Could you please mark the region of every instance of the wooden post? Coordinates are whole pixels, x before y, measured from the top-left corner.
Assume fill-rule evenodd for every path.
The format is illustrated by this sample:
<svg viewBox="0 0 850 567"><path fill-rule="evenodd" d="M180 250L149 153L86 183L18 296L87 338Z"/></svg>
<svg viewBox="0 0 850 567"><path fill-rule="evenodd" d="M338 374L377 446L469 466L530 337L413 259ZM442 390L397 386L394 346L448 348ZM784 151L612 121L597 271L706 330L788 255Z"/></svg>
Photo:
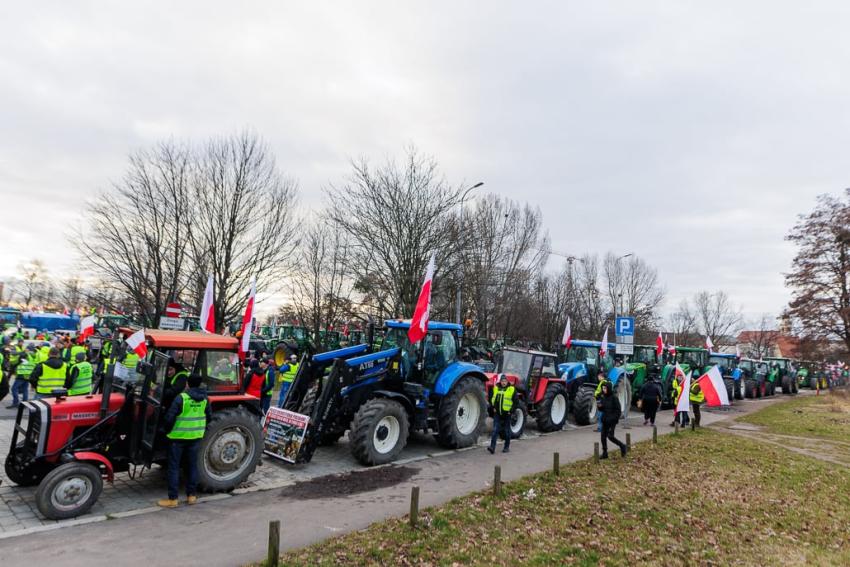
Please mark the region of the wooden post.
<svg viewBox="0 0 850 567"><path fill-rule="evenodd" d="M594 459L595 461L599 461L600 455L599 446L599 442L594 442Z"/></svg>
<svg viewBox="0 0 850 567"><path fill-rule="evenodd" d="M626 436L626 444L628 449L631 449L631 437L630 433L627 433Z"/></svg>
<svg viewBox="0 0 850 567"><path fill-rule="evenodd" d="M655 444L657 444L658 437L657 434L657 428L654 424L653 426L652 443Z"/></svg>
<svg viewBox="0 0 850 567"><path fill-rule="evenodd" d="M280 530L280 520L275 520L269 522L269 535L268 546L267 565L270 567L278 567L279 563Z"/></svg>
<svg viewBox="0 0 850 567"><path fill-rule="evenodd" d="M693 418L691 421L691 427L692 431L695 431L696 423L696 422Z"/></svg>
<svg viewBox="0 0 850 567"><path fill-rule="evenodd" d="M494 469L493 494L498 497L501 493L501 467L497 464Z"/></svg>
<svg viewBox="0 0 850 567"><path fill-rule="evenodd" d="M416 527L418 522L419 502L419 496L420 490L418 486L413 486L411 490L410 512L409 516L409 520L411 527Z"/></svg>
<svg viewBox="0 0 850 567"><path fill-rule="evenodd" d="M677 434L679 433L679 423L678 418L675 422L675 429L674 433Z"/></svg>
<svg viewBox="0 0 850 567"><path fill-rule="evenodd" d="M558 477L560 468L559 461L559 454L558 452L554 452L553 457L553 474Z"/></svg>

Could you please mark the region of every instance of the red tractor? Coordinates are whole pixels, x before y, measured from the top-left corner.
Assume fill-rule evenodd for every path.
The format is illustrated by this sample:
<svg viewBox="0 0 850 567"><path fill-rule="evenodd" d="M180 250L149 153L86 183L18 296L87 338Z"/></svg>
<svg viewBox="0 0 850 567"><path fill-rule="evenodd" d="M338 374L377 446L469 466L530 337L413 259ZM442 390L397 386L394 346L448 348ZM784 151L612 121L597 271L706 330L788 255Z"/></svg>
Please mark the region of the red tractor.
<svg viewBox="0 0 850 567"><path fill-rule="evenodd" d="M259 399L245 394L235 338L184 331L148 330L145 335L150 353L132 372L127 373L122 365L110 365L94 395L67 397L64 389L54 390L52 397L22 403L18 411L10 449L5 462L5 472L12 481L23 486L39 485L36 495L38 509L49 519L63 519L86 514L97 500L105 481L112 482L115 473L166 462L167 440L160 425L166 409L163 397L169 364L182 364L187 371L202 375L213 413L198 453L199 485L205 491L225 491L235 488L254 472L263 448ZM128 335L132 330L121 328L121 334Z"/></svg>
<svg viewBox="0 0 850 567"><path fill-rule="evenodd" d="M517 390L516 402L511 418L511 431L514 438L521 436L529 414L535 418L538 430L548 432L560 430L566 422L568 409L568 396L565 379L558 375L556 354L513 347L505 347L498 357L495 372L487 374L487 395L490 400L493 386L498 380L501 374L505 374L510 382Z"/></svg>

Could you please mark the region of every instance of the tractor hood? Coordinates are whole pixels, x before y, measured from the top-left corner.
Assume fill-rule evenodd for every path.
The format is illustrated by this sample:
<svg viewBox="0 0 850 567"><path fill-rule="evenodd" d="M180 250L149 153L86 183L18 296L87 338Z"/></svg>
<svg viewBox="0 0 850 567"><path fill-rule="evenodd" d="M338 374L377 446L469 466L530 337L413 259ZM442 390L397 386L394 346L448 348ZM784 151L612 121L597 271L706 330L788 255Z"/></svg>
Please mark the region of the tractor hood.
<svg viewBox="0 0 850 567"><path fill-rule="evenodd" d="M34 402L46 409L46 417L50 425L50 433L46 448L47 453L57 451L63 447L76 428L92 426L100 422L100 411L102 394L86 396L76 396L59 399L52 397L43 398ZM119 393L113 393L109 399L107 415L115 413L123 406L125 399L124 395Z"/></svg>
<svg viewBox="0 0 850 567"><path fill-rule="evenodd" d="M558 365L558 371L564 379L565 377L567 384L575 380L583 378L587 376L587 369L584 363L578 362L566 362Z"/></svg>

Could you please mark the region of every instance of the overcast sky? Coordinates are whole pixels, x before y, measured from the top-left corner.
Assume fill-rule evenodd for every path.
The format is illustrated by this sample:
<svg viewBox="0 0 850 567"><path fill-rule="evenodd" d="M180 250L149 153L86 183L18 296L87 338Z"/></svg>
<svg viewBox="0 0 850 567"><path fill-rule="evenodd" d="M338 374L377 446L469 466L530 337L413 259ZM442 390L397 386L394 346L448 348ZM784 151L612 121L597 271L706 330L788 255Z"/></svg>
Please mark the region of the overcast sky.
<svg viewBox="0 0 850 567"><path fill-rule="evenodd" d="M410 142L436 157L452 183L485 181L485 190L541 206L554 250L566 253L635 252L657 268L668 292L666 310L701 289L724 289L750 314L779 311L789 298L782 281L794 251L782 240L798 214L813 207L815 195L848 187L850 73L850 4L843 2L561 2L294 2L198 2L30 2L7 3L0 14L0 180L3 204L0 277L13 275L18 264L34 256L45 260L55 277L85 266L65 240L66 229L80 217L85 201L123 174L129 152L172 136L194 140L252 128L269 142L282 169L299 180L303 207L320 207L322 186L346 176L349 158L398 156Z"/></svg>

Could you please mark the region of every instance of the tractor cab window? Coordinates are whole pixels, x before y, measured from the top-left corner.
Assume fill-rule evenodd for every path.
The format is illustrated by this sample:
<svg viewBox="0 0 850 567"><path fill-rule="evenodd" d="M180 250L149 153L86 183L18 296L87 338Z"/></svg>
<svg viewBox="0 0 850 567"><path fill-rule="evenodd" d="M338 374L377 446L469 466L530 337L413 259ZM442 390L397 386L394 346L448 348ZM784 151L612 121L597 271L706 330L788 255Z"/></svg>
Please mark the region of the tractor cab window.
<svg viewBox="0 0 850 567"><path fill-rule="evenodd" d="M643 363L649 365L656 363L656 354L654 348L634 348L634 355L632 358L632 362Z"/></svg>
<svg viewBox="0 0 850 567"><path fill-rule="evenodd" d="M709 364L714 365L718 365L721 370L731 370L732 366L733 359L724 357L712 356L709 359Z"/></svg>
<svg viewBox="0 0 850 567"><path fill-rule="evenodd" d="M453 334L449 330L430 331L425 339L424 352L424 366L426 373L426 382L430 385L435 383L438 376L445 368L455 360L457 353L457 345Z"/></svg>
<svg viewBox="0 0 850 567"><path fill-rule="evenodd" d="M206 381L213 383L238 384L239 370L239 361L237 353L226 351L206 351L206 359L205 363L206 371L205 375Z"/></svg>
<svg viewBox="0 0 850 567"><path fill-rule="evenodd" d="M542 374L543 366L543 357L538 355L534 355L532 359L531 370L530 377L533 379L540 378Z"/></svg>
<svg viewBox="0 0 850 567"><path fill-rule="evenodd" d="M557 369L556 365L555 358L551 357L542 357L543 362L542 371L542 376L549 378L557 377Z"/></svg>
<svg viewBox="0 0 850 567"><path fill-rule="evenodd" d="M519 376L523 380L529 375L531 364L531 356L523 352L508 350L503 350L499 372L501 373Z"/></svg>
<svg viewBox="0 0 850 567"><path fill-rule="evenodd" d="M577 362L585 364L588 366L596 366L599 349L594 347L571 347L567 352L567 362Z"/></svg>

